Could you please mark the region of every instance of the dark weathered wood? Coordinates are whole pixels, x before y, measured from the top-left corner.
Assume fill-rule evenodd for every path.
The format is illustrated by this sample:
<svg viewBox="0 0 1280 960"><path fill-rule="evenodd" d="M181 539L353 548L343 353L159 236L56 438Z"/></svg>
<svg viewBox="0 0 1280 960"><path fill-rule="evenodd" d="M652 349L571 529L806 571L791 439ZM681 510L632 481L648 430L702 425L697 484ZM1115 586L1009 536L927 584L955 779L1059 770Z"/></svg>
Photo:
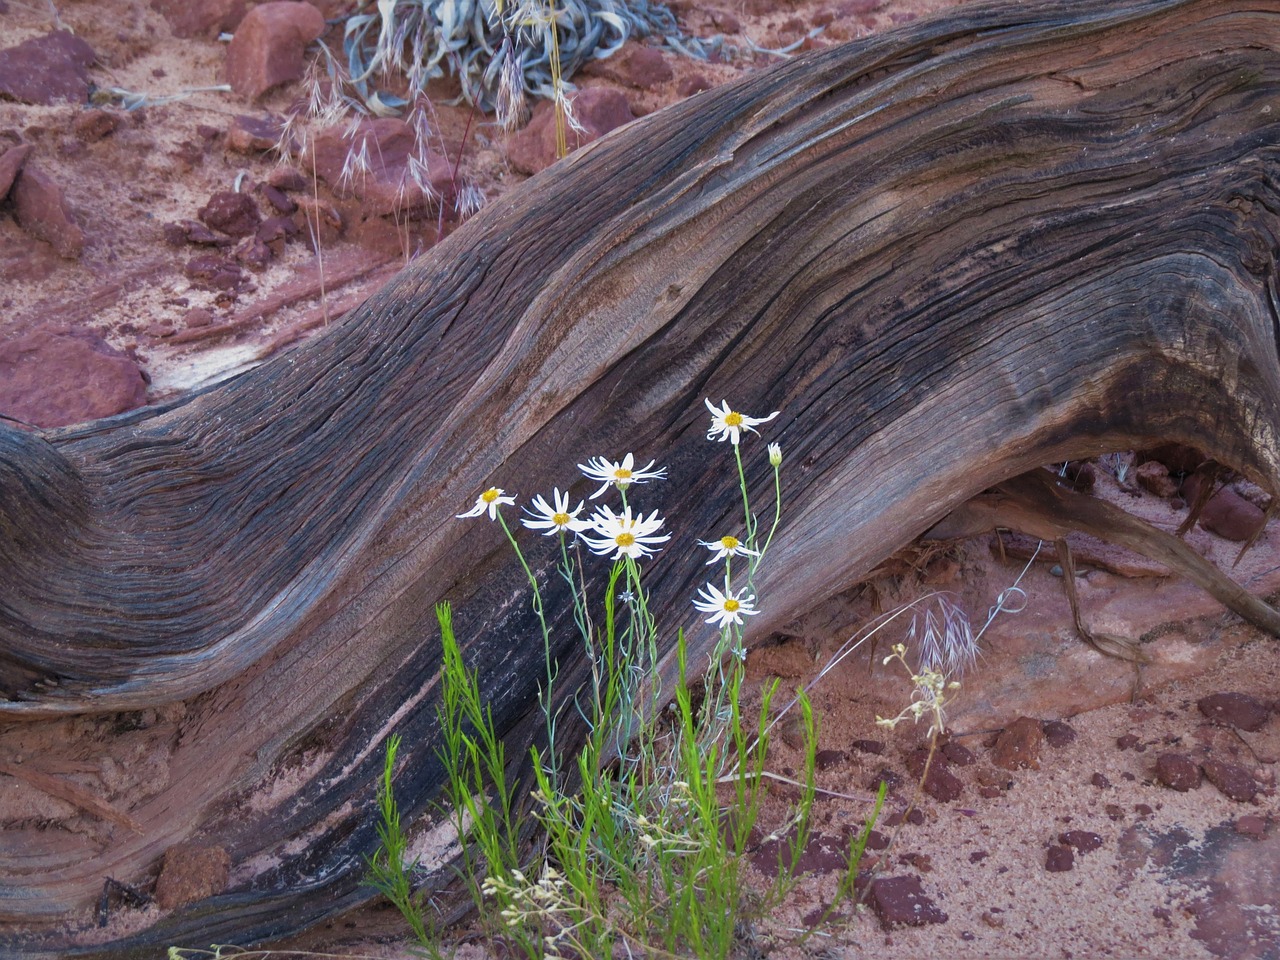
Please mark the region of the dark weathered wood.
<svg viewBox="0 0 1280 960"><path fill-rule="evenodd" d="M88 923L104 876L142 883L170 845L192 838L226 847L236 865L233 889L84 955L152 956L163 943L252 942L302 928L364 900L360 858L375 842L368 805L385 736L404 733L408 757L396 784L410 814L427 812L439 791L434 718L438 639L431 604L447 598L515 756L538 732L535 701L542 652L521 574L493 525L452 519L491 483L527 496L574 482L574 464L593 454L659 457L672 479L643 489L643 505L662 509L677 536L648 571L662 624L687 627L698 651L711 639L689 604L702 572L696 538L714 534L738 509L731 472L709 468L702 397L727 398L747 412L783 411L769 433L784 445L787 518L758 586L764 613L750 624L757 638L852 582L975 493L1043 463L1169 439L1189 444L1280 492L1277 237L1280 233L1280 1L1059 2L961 7L951 16L795 61L668 109L607 138L498 201L321 339L202 395L98 424L29 436L0 425L0 713L4 748L47 734L61 745L27 759L38 772L85 753L87 724L59 726L60 718L125 711L162 743L166 780L147 793L110 799L142 832L105 824L97 834L10 824L0 836L0 918L23 926L23 950L70 956L64 922ZM568 628L558 630L566 683L581 671ZM769 470L756 447L747 474L763 485Z"/></svg>

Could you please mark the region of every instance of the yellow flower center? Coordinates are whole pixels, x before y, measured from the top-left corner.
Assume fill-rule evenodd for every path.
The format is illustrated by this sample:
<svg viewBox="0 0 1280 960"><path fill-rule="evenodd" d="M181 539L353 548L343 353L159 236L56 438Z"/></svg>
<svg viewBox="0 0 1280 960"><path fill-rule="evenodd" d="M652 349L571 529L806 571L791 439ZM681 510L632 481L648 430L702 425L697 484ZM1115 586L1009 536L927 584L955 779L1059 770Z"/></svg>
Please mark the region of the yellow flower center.
<svg viewBox="0 0 1280 960"><path fill-rule="evenodd" d="M743 425L744 419L743 415L735 411L732 411L725 416L724 421L727 427L740 427Z"/></svg>
<svg viewBox="0 0 1280 960"><path fill-rule="evenodd" d="M501 491L497 488L491 488L481 493L481 500L487 504L491 504L499 498Z"/></svg>
<svg viewBox="0 0 1280 960"><path fill-rule="evenodd" d="M740 607L740 603L737 599L729 598L724 601L723 607L726 612L732 613L737 611Z"/></svg>
<svg viewBox="0 0 1280 960"><path fill-rule="evenodd" d="M616 544L620 547L629 547L635 544L636 538L633 534L624 532L617 535L615 539Z"/></svg>
<svg viewBox="0 0 1280 960"><path fill-rule="evenodd" d="M570 516L566 513L558 512L553 514L552 521L555 525L562 527L567 525L570 521Z"/></svg>
<svg viewBox="0 0 1280 960"><path fill-rule="evenodd" d="M734 551L739 547L740 543L736 537L730 536L725 536L721 538L721 543L724 549L728 551Z"/></svg>
<svg viewBox="0 0 1280 960"><path fill-rule="evenodd" d="M614 476L617 481L629 481L632 477L632 471L628 469L619 467L614 472Z"/></svg>

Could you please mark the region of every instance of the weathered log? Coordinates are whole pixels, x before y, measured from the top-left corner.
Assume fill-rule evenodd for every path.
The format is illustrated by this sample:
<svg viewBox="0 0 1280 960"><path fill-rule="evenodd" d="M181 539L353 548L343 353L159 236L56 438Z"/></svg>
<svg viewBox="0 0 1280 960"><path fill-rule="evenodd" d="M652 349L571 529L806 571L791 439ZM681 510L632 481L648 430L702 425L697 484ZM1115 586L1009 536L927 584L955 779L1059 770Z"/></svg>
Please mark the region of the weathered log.
<svg viewBox="0 0 1280 960"><path fill-rule="evenodd" d="M112 823L74 806L41 822L9 821L0 835L0 918L12 925L3 943L34 955L151 956L164 943L254 942L299 930L365 900L361 858L376 842L368 804L386 736L406 736L399 797L415 817L438 799L435 601L446 599L514 756L537 735L541 647L521 574L494 526L452 517L493 483L526 495L573 483L574 464L593 454L659 456L671 482L643 489L645 507L660 507L677 536L647 572L659 621L705 652L710 636L688 603L701 575L696 537L714 535L736 516L736 480L708 464L704 395L752 412L782 411L770 435L784 444L787 518L757 584L763 609L750 631L760 638L859 577L974 494L1044 463L1170 439L1197 447L1273 492L1280 492L1280 301L1275 263L1280 227L1280 1L1061 2L960 8L954 15L797 60L665 110L602 140L495 203L323 337L228 383L170 405L79 427L28 435L0 425L0 751L45 775L74 777L127 820ZM84 945L65 925L87 924L105 877L145 884L167 847L192 838L227 849L234 863L231 888L100 947ZM533 553L548 590L566 687L582 669L546 553ZM135 763L139 743L156 759L150 780L113 789L106 766ZM763 486L769 470L761 455L748 458L748 479Z"/></svg>

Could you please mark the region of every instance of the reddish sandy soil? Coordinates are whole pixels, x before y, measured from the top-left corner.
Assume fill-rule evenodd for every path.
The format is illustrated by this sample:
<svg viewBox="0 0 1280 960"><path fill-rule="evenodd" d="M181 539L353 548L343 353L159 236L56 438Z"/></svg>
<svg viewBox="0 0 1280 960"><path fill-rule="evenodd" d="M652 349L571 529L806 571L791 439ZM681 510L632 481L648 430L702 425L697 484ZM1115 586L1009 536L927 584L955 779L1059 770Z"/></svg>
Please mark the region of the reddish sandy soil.
<svg viewBox="0 0 1280 960"><path fill-rule="evenodd" d="M1000 614L983 638L984 658L965 681L950 711L950 742L914 818L875 856L877 877L919 880L918 923L896 923L888 885L879 909L846 906L802 946L793 942L829 900L835 881L831 850L865 819L872 785L886 768L896 783L875 846L896 832L887 822L914 794L921 728L877 729L874 716L895 714L911 696L906 678L879 663L888 645L902 638L907 621L896 621L815 682L816 673L883 611L938 590L952 591L979 627L1000 591L1016 581L1034 542L976 540L906 553L879 577L810 613L748 660L754 691L770 676L812 685L822 752L812 873L781 911L747 935L743 956L1179 957L1280 958L1280 806L1275 789L1280 750L1280 665L1272 639L1244 626L1205 595L1139 558L1085 540L1076 544L1083 615L1094 629L1139 641L1151 663L1140 669L1098 653L1076 637L1054 557L1042 552L1021 582L1020 612ZM203 92L130 111L113 102L34 104L0 98L0 153L29 144L23 170L60 189L71 227L23 224L13 195L0 208L0 414L49 427L167 399L233 374L297 344L362 301L416 252L457 228L452 209L384 215L369 198L345 196L236 129L236 118L279 119L300 101L302 85L290 82L253 101L233 93ZM177 38L169 21L141 0L61 3L58 15L96 54L85 81L158 97L221 82L226 46L211 37ZM688 33L777 47L825 27L811 45L851 40L947 6L935 0L729 0L717 7L684 2L674 7ZM433 146L454 192L470 184L490 202L526 177L508 162L523 147L484 118L442 102L453 92L439 86ZM579 85L619 91L636 117L776 60L751 52L708 64L664 52L665 71L601 63ZM291 223L258 246L200 226L200 208L238 185L263 220L280 216ZM1119 483L1100 465L1098 493L1172 530L1187 513L1175 492ZM120 798L164 761L136 755L66 775ZM0 48L43 36L55 27L44 4L0 0ZM1280 594L1280 553L1269 530L1232 574L1260 595ZM0 773L0 822L13 826L50 798ZM361 926L365 918L321 932L325 941L364 936L356 951L385 957L408 956L404 943L371 944ZM1253 732L1203 699L1224 692L1251 697L1262 719ZM1199 528L1188 539L1226 570L1239 545ZM775 774L795 773L800 759L784 720L770 760ZM765 811L765 824L782 823L792 791L779 782ZM154 919L152 907L119 919L112 933ZM1209 779L1184 791L1160 782L1204 775ZM20 739L0 731L6 763ZM1259 491L1237 483L1240 499L1260 501ZM459 956L486 954L472 943Z"/></svg>

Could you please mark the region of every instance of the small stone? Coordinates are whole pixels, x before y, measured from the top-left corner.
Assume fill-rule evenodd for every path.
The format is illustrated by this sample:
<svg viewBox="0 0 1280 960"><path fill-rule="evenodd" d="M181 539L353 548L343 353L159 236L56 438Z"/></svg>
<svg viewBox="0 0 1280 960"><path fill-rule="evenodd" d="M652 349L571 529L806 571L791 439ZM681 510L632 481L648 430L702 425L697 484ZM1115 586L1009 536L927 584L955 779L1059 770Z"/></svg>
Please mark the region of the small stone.
<svg viewBox="0 0 1280 960"><path fill-rule="evenodd" d="M1106 776L1096 771L1092 776L1090 782L1093 786L1099 789L1109 789L1112 785Z"/></svg>
<svg viewBox="0 0 1280 960"><path fill-rule="evenodd" d="M1046 856L1045 868L1047 872L1063 872L1070 871L1074 865L1074 854L1070 846L1059 844L1049 846Z"/></svg>
<svg viewBox="0 0 1280 960"><path fill-rule="evenodd" d="M868 838L866 844L866 848L873 850L885 850L889 845L889 840L888 836L878 830L872 829L868 834Z"/></svg>
<svg viewBox="0 0 1280 960"><path fill-rule="evenodd" d="M979 851L974 851L969 854L969 862L975 864L980 862L989 856L989 852L984 850L977 850Z"/></svg>
<svg viewBox="0 0 1280 960"><path fill-rule="evenodd" d="M619 52L608 58L591 62L583 71L589 75L604 77L620 84L638 89L651 90L674 79L674 71L659 49L629 40Z"/></svg>
<svg viewBox="0 0 1280 960"><path fill-rule="evenodd" d="M205 206L198 211L199 219L212 228L234 237L245 237L255 233L260 223L260 215L256 204L250 194L222 191L211 195Z"/></svg>
<svg viewBox="0 0 1280 960"><path fill-rule="evenodd" d="M1146 819L1151 817L1154 813L1153 807L1145 803L1136 803L1133 808L1135 813L1139 818Z"/></svg>
<svg viewBox="0 0 1280 960"><path fill-rule="evenodd" d="M952 802L961 795L963 787L962 781L949 771L943 765L934 764L930 768L924 782L923 789L928 795L941 802Z"/></svg>
<svg viewBox="0 0 1280 960"><path fill-rule="evenodd" d="M113 111L102 109L90 109L78 114L72 124L73 132L78 139L85 142L94 142L104 139L116 130L120 121L119 115Z"/></svg>
<svg viewBox="0 0 1280 960"><path fill-rule="evenodd" d="M1213 722L1234 727L1249 732L1257 732L1267 721L1270 714L1269 705L1247 694L1232 692L1225 692L1203 697L1197 703L1199 710L1205 717Z"/></svg>
<svg viewBox="0 0 1280 960"><path fill-rule="evenodd" d="M175 36L181 39L201 38L213 40L221 33L234 31L244 16L247 8L247 0L201 0L197 4L187 0L151 0L151 6L164 17Z"/></svg>
<svg viewBox="0 0 1280 960"><path fill-rule="evenodd" d="M1081 853L1087 853L1101 848L1103 844L1102 837L1094 832L1082 830L1072 830L1061 833L1058 838L1060 843L1072 848Z"/></svg>
<svg viewBox="0 0 1280 960"><path fill-rule="evenodd" d="M996 786L981 786L979 789L979 795L985 799L996 799L1002 795L1002 790Z"/></svg>
<svg viewBox="0 0 1280 960"><path fill-rule="evenodd" d="M299 228L291 218L282 216L268 218L260 225L256 233L257 239L268 245L276 256L282 255L287 241L299 233Z"/></svg>
<svg viewBox="0 0 1280 960"><path fill-rule="evenodd" d="M912 875L874 878L869 884L868 899L885 930L897 926L920 926L946 922L948 918L924 892L920 878Z"/></svg>
<svg viewBox="0 0 1280 960"><path fill-rule="evenodd" d="M1265 518L1263 511L1230 488L1223 488L1213 495L1205 506L1199 518L1199 526L1230 541L1241 542L1250 539L1262 524Z"/></svg>
<svg viewBox="0 0 1280 960"><path fill-rule="evenodd" d="M193 844L182 844L169 848L166 852L155 888L156 903L161 909L170 910L209 898L225 891L229 880L230 857L225 848L218 846L201 846Z"/></svg>
<svg viewBox="0 0 1280 960"><path fill-rule="evenodd" d="M704 75L699 72L693 72L680 81L677 85L677 93L680 97L685 98L713 88L714 84Z"/></svg>
<svg viewBox="0 0 1280 960"><path fill-rule="evenodd" d="M97 57L87 42L67 31L60 30L28 40L15 46L0 50L0 99L10 99L32 105L51 105L60 101L84 102L88 97L89 79L88 68Z"/></svg>
<svg viewBox="0 0 1280 960"><path fill-rule="evenodd" d="M7 197L14 182L32 148L27 143L8 148L0 157L0 201Z"/></svg>
<svg viewBox="0 0 1280 960"><path fill-rule="evenodd" d="M197 245L218 246L228 245L229 241L226 237L217 235L205 224L196 220L185 220L173 225L180 231L183 242Z"/></svg>
<svg viewBox="0 0 1280 960"><path fill-rule="evenodd" d="M583 132L569 130L567 146L570 153L584 145L635 119L625 96L618 90L605 87L592 87L578 92L572 99L572 108ZM557 161L556 150L554 108L550 101L542 100L534 108L530 122L520 133L510 139L508 157L514 169L533 175Z"/></svg>
<svg viewBox="0 0 1280 960"><path fill-rule="evenodd" d="M244 16L227 48L225 66L227 80L235 92L249 99L256 99L275 87L302 78L304 70L304 53L307 46L323 34L326 27L323 14L309 3L290 0L275 0L255 7Z"/></svg>
<svg viewBox="0 0 1280 960"><path fill-rule="evenodd" d="M885 749L885 745L882 741L866 739L856 739L851 744L851 749L863 753L875 755L882 755Z"/></svg>
<svg viewBox="0 0 1280 960"><path fill-rule="evenodd" d="M1178 494L1179 484L1170 475L1169 468L1163 463L1157 460L1149 460L1138 465L1134 470L1135 479L1140 486L1157 496L1166 499L1171 499Z"/></svg>
<svg viewBox="0 0 1280 960"><path fill-rule="evenodd" d="M226 131L226 147L231 151L242 154L254 154L263 153L273 150L279 141L283 128L280 122L272 118L260 118L244 115L236 115Z"/></svg>
<svg viewBox="0 0 1280 960"><path fill-rule="evenodd" d="M237 264L220 256L205 253L192 259L185 265L184 272L188 277L206 289L219 290L230 290L239 286L243 280L243 273Z"/></svg>
<svg viewBox="0 0 1280 960"><path fill-rule="evenodd" d="M1193 448L1179 443L1169 443L1137 452L1136 456L1137 462L1158 461L1166 467L1169 474L1181 476L1191 473L1205 461L1205 456Z"/></svg>
<svg viewBox="0 0 1280 960"><path fill-rule="evenodd" d="M1134 749L1140 746L1141 742L1139 737L1133 734L1126 734L1117 738L1115 742L1118 749L1123 750Z"/></svg>
<svg viewBox="0 0 1280 960"><path fill-rule="evenodd" d="M1039 750L1045 738L1039 721L1028 717L1020 717L999 734L993 751L992 762L999 767L1010 770L1030 767L1035 769L1039 768Z"/></svg>
<svg viewBox="0 0 1280 960"><path fill-rule="evenodd" d="M1062 748L1077 740L1077 733L1069 724L1060 720L1053 720L1043 724L1042 728L1046 741L1050 747L1057 749Z"/></svg>
<svg viewBox="0 0 1280 960"><path fill-rule="evenodd" d="M1206 761L1202 765L1205 777L1221 792L1231 799L1240 802L1247 802L1253 799L1259 787L1250 772L1242 766L1211 759Z"/></svg>
<svg viewBox="0 0 1280 960"><path fill-rule="evenodd" d="M941 752L948 762L956 766L968 766L976 763L976 757L971 750L956 741L949 741L941 747Z"/></svg>
<svg viewBox="0 0 1280 960"><path fill-rule="evenodd" d="M18 222L25 231L37 239L50 243L61 257L75 260L82 253L86 240L84 232L74 221L61 189L53 179L28 162L17 177L11 190Z"/></svg>
<svg viewBox="0 0 1280 960"><path fill-rule="evenodd" d="M268 245L256 237L245 237L237 244L232 252L236 260L252 270L260 272L268 266L273 257L272 251Z"/></svg>
<svg viewBox="0 0 1280 960"><path fill-rule="evenodd" d="M184 317L184 323L187 328L197 328L209 326L213 323L213 313L205 308L193 308L188 310Z"/></svg>
<svg viewBox="0 0 1280 960"><path fill-rule="evenodd" d="M1185 792L1199 787L1202 779L1201 768L1189 757L1181 753L1167 752L1156 757L1155 776L1157 781L1176 791Z"/></svg>
<svg viewBox="0 0 1280 960"><path fill-rule="evenodd" d="M1265 836L1267 823L1263 817L1255 815L1245 815L1235 820L1235 829L1238 834L1255 839L1260 839Z"/></svg>
<svg viewBox="0 0 1280 960"><path fill-rule="evenodd" d="M1122 820L1125 815L1122 807L1116 804L1106 804L1104 810L1109 819L1115 822Z"/></svg>
<svg viewBox="0 0 1280 960"><path fill-rule="evenodd" d="M297 205L285 192L270 184L264 184L261 188L263 195L278 212L286 216L292 215L298 209Z"/></svg>
<svg viewBox="0 0 1280 960"><path fill-rule="evenodd" d="M817 770L824 771L833 767L844 763L848 761L849 755L845 752L832 749L816 750L815 757L815 765Z"/></svg>
<svg viewBox="0 0 1280 960"><path fill-rule="evenodd" d="M882 782L886 783L889 791L893 792L902 786L903 780L902 776L888 767L883 767L872 777L868 783L868 789L877 790Z"/></svg>

